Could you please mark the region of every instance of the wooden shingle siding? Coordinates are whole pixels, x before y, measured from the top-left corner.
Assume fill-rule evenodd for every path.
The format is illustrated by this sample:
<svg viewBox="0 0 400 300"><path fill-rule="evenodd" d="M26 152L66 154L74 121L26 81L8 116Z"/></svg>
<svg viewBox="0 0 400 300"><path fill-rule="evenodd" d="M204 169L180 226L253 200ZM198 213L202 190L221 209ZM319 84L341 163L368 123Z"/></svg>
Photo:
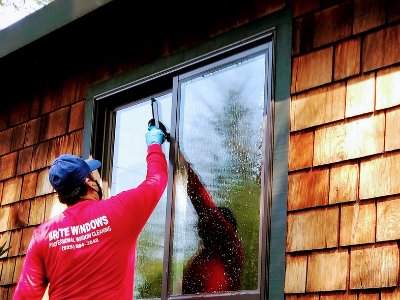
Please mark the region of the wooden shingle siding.
<svg viewBox="0 0 400 300"><path fill-rule="evenodd" d="M14 177L16 173L16 169L18 154L18 152L14 152L0 157L0 180L2 180Z"/></svg>
<svg viewBox="0 0 400 300"><path fill-rule="evenodd" d="M286 295L285 300L319 300L319 294L317 293L311 293L313 294L298 295L292 294L294 295Z"/></svg>
<svg viewBox="0 0 400 300"><path fill-rule="evenodd" d="M73 150L73 154L79 156L83 155L82 154L83 135L83 129L75 132L75 136Z"/></svg>
<svg viewBox="0 0 400 300"><path fill-rule="evenodd" d="M328 204L329 186L329 168L313 168L315 169L293 173L289 175L288 200L288 211L297 210L311 207L327 205Z"/></svg>
<svg viewBox="0 0 400 300"><path fill-rule="evenodd" d="M12 231L11 236L10 245L11 247L8 254L11 257L16 256L19 254L19 250L21 242L22 234L22 229L20 229Z"/></svg>
<svg viewBox="0 0 400 300"><path fill-rule="evenodd" d="M387 0L388 10L388 23L393 22L400 19L400 2L397 0Z"/></svg>
<svg viewBox="0 0 400 300"><path fill-rule="evenodd" d="M389 197L387 200L377 202L377 233L376 238L378 242L381 241L400 240L400 228L398 222L400 218L400 196Z"/></svg>
<svg viewBox="0 0 400 300"><path fill-rule="evenodd" d="M36 191L35 195L36 197L51 193L53 192L53 188L49 180L49 168L47 168L40 171L39 171L38 175Z"/></svg>
<svg viewBox="0 0 400 300"><path fill-rule="evenodd" d="M376 95L376 109L382 109L392 107L400 104L400 66L393 67L387 68L377 71ZM400 29L399 32L400 35Z"/></svg>
<svg viewBox="0 0 400 300"><path fill-rule="evenodd" d="M375 241L376 215L376 210L375 201L370 201L366 202L358 202L341 206L340 233L340 246L355 245L359 244L374 243Z"/></svg>
<svg viewBox="0 0 400 300"><path fill-rule="evenodd" d="M31 201L29 216L29 225L37 225L41 224L44 220L45 212L46 196L41 196L43 197L38 197L32 200Z"/></svg>
<svg viewBox="0 0 400 300"><path fill-rule="evenodd" d="M21 272L23 264L25 260L25 256L21 256L16 258L15 268L13 278L13 283L18 283L18 281L20 277Z"/></svg>
<svg viewBox="0 0 400 300"><path fill-rule="evenodd" d="M38 172L34 172L24 175L22 188L21 195L21 200L32 198L35 196L37 182Z"/></svg>
<svg viewBox="0 0 400 300"><path fill-rule="evenodd" d="M293 17L297 17L312 11L317 10L320 6L320 1L318 0L293 0L293 6L294 4L293 13Z"/></svg>
<svg viewBox="0 0 400 300"><path fill-rule="evenodd" d="M347 1L336 5L332 7L327 8L319 12L315 13L314 18L314 40L313 44L314 48L315 48L340 40L350 36L351 34L352 20L351 16L352 8L352 1Z"/></svg>
<svg viewBox="0 0 400 300"><path fill-rule="evenodd" d="M24 143L26 128L26 123L24 123L15 127L14 127L12 140L11 147L11 151L13 151L18 150L22 148Z"/></svg>
<svg viewBox="0 0 400 300"><path fill-rule="evenodd" d="M357 34L368 30L385 24L385 9L386 1L378 0L354 0L354 15L353 30L353 34Z"/></svg>
<svg viewBox="0 0 400 300"><path fill-rule="evenodd" d="M77 81L77 85L75 97L75 102L85 99L86 93L87 88L92 85L93 81L93 75L91 70L80 74L79 75Z"/></svg>
<svg viewBox="0 0 400 300"><path fill-rule="evenodd" d="M286 268L285 279L286 277L285 284L285 293L305 293L306 289L306 284L307 262L307 255L301 254L303 255L294 255L288 254L286 257Z"/></svg>
<svg viewBox="0 0 400 300"><path fill-rule="evenodd" d="M307 286L306 288L307 292L326 291L346 290L349 271L349 254L347 249L337 250L332 250L317 252L313 252L309 255L308 259L307 282Z"/></svg>
<svg viewBox="0 0 400 300"><path fill-rule="evenodd" d="M70 112L70 107L68 106L63 108L62 108L51 113L47 115L46 116L46 124L44 132L44 140L50 139L64 134L67 132Z"/></svg>
<svg viewBox="0 0 400 300"><path fill-rule="evenodd" d="M380 293L375 291L359 291L359 295L358 300L380 300ZM382 298L383 300L383 297Z"/></svg>
<svg viewBox="0 0 400 300"><path fill-rule="evenodd" d="M400 127L398 123L400 119L400 108L399 106L392 109L387 110L386 115L386 122L385 143L385 151L390 151L400 149Z"/></svg>
<svg viewBox="0 0 400 300"><path fill-rule="evenodd" d="M287 252L291 252L318 249L338 247L339 221L339 208L336 206L333 207L317 209L288 214L287 223L288 221L287 230L287 246L286 248Z"/></svg>
<svg viewBox="0 0 400 300"><path fill-rule="evenodd" d="M361 160L360 171L360 199L366 199L400 193L400 181L398 180L400 172L400 152L396 151L391 153L390 152L383 155L368 158Z"/></svg>
<svg viewBox="0 0 400 300"><path fill-rule="evenodd" d="M371 115L363 116L351 119L345 122L336 123L322 126L316 129L315 134L314 156L313 161L314 166L322 165L342 161L371 155L384 152L384 140L385 114L381 112Z"/></svg>
<svg viewBox="0 0 400 300"><path fill-rule="evenodd" d="M306 52L312 49L313 39L313 19L314 21L313 15L309 15L295 21L294 25L293 40L293 54L296 55Z"/></svg>
<svg viewBox="0 0 400 300"><path fill-rule="evenodd" d="M291 131L295 131L343 119L345 110L346 88L344 81L338 83L332 84L324 87L315 89L304 93L298 94L292 97L291 108Z"/></svg>
<svg viewBox="0 0 400 300"><path fill-rule="evenodd" d="M357 300L357 292L351 292L348 291L344 292L335 292L321 293L321 295L320 300Z"/></svg>
<svg viewBox="0 0 400 300"><path fill-rule="evenodd" d="M12 107L10 111L10 114L8 126L12 127L21 123L28 121L31 107L31 103L32 101L31 96L26 96L14 102Z"/></svg>
<svg viewBox="0 0 400 300"><path fill-rule="evenodd" d="M30 120L27 124L26 132L25 136L24 147L27 147L35 144L39 142L40 140L40 134L41 124L42 118L35 118L37 119Z"/></svg>
<svg viewBox="0 0 400 300"><path fill-rule="evenodd" d="M359 177L359 164L353 161L332 165L330 172L329 197L329 204L336 204L338 203L354 201L358 199Z"/></svg>
<svg viewBox="0 0 400 300"><path fill-rule="evenodd" d="M76 103L71 106L71 113L70 117L68 130L69 132L77 130L83 128L84 122L85 102L86 101L81 101Z"/></svg>
<svg viewBox="0 0 400 300"><path fill-rule="evenodd" d="M23 174L30 172L32 159L33 153L33 147L29 147L20 150L18 156L18 162L16 174L17 176Z"/></svg>
<svg viewBox="0 0 400 300"><path fill-rule="evenodd" d="M34 171L45 167L46 165L49 146L49 142L47 141L48 142L41 143L34 146L33 151L31 166L31 171Z"/></svg>
<svg viewBox="0 0 400 300"><path fill-rule="evenodd" d="M4 260L3 259L3 264L2 269L0 283L1 285L10 284L12 283L12 281L14 273L16 258L9 258Z"/></svg>
<svg viewBox="0 0 400 300"><path fill-rule="evenodd" d="M400 292L398 288L394 289L383 289L381 293L381 300L399 300L400 298Z"/></svg>
<svg viewBox="0 0 400 300"><path fill-rule="evenodd" d="M347 80L346 106L345 117L347 118L355 116L360 115L374 111L375 99L375 74L376 73L372 72L365 75L354 77Z"/></svg>
<svg viewBox="0 0 400 300"><path fill-rule="evenodd" d="M63 107L67 105L69 105L75 102L75 98L77 85L77 76L74 76L64 80L63 85L61 102L61 106Z"/></svg>
<svg viewBox="0 0 400 300"><path fill-rule="evenodd" d="M399 251L397 242L393 243L358 246L351 248L350 280L350 289L360 289L377 288L397 286L398 282L399 266Z"/></svg>
<svg viewBox="0 0 400 300"><path fill-rule="evenodd" d="M13 129L11 128L0 132L0 155L3 155L9 153L11 148L11 143L12 139Z"/></svg>
<svg viewBox="0 0 400 300"><path fill-rule="evenodd" d="M30 111L30 119L32 119L36 118L40 116L40 108L41 102L42 92L37 90L33 92L32 103Z"/></svg>
<svg viewBox="0 0 400 300"><path fill-rule="evenodd" d="M0 209L0 232L3 232L7 230L9 215L10 217L10 206L8 205L4 206L1 206Z"/></svg>
<svg viewBox="0 0 400 300"><path fill-rule="evenodd" d="M3 205L13 203L19 201L21 192L22 185L22 181L23 177L21 175L20 177L16 177L5 181L4 183L3 190L3 196L1 200L1 205Z"/></svg>
<svg viewBox="0 0 400 300"><path fill-rule="evenodd" d="M313 148L314 132L309 130L305 131L297 132L290 134L289 151L289 170L291 171L300 169L309 168L312 166Z"/></svg>
<svg viewBox="0 0 400 300"><path fill-rule="evenodd" d="M365 72L384 67L400 62L400 56L398 55L398 51L400 47L400 24L394 26L371 32L364 37L362 48L362 71Z"/></svg>
<svg viewBox="0 0 400 300"><path fill-rule="evenodd" d="M333 47L329 47L296 57L293 59L292 68L292 81L291 92L296 93L328 83L332 81L333 52ZM310 70L314 70L311 73Z"/></svg>
<svg viewBox="0 0 400 300"><path fill-rule="evenodd" d="M360 73L360 67L361 45L361 37L349 40L340 43L336 45L335 49L334 66L334 80L338 80L352 76Z"/></svg>
<svg viewBox="0 0 400 300"><path fill-rule="evenodd" d="M30 240L34 231L36 230L37 226L31 226L33 227L29 227L23 228L22 233L21 242L19 251L19 255L27 254L26 253L27 249L29 245Z"/></svg>
<svg viewBox="0 0 400 300"><path fill-rule="evenodd" d="M8 230L12 230L14 229L26 227L28 224L29 213L30 207L30 202L29 200L27 201L23 201L10 205L10 216L8 222L8 227L7 225Z"/></svg>
<svg viewBox="0 0 400 300"><path fill-rule="evenodd" d="M74 133L70 133L70 134L62 136L58 138L53 139L49 141L49 147L47 157L47 166L50 166L57 157L63 154L72 154L73 149L74 137Z"/></svg>

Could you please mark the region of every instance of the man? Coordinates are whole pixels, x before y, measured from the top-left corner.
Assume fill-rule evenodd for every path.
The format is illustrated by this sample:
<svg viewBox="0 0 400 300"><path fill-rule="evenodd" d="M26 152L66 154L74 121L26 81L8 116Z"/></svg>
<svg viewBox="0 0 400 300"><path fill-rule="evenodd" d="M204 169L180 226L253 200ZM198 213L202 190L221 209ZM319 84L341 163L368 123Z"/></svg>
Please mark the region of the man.
<svg viewBox="0 0 400 300"><path fill-rule="evenodd" d="M181 153L180 158L180 163L187 168L188 179L187 180L187 187L188 195L198 216L198 233L202 244L200 249L195 256L190 259L185 269L182 281L182 290L183 294L210 293L216 292L231 291L236 291L240 289L244 255L242 246L236 234L236 220L230 209L226 207L218 207L213 201L212 196L200 180L198 176L191 166Z"/></svg>
<svg viewBox="0 0 400 300"><path fill-rule="evenodd" d="M161 130L153 126L146 135L146 142L148 147L147 164L147 175L145 181L136 188L121 193L101 202L102 191L97 181L100 162L96 160L86 162L75 155L62 155L53 162L49 174L50 181L59 196L60 202L65 203L68 207L65 211L39 226L32 236L14 299L42 299L49 282L49 299L133 299L135 253L136 239L163 193L167 183L167 163L160 147L166 137Z"/></svg>

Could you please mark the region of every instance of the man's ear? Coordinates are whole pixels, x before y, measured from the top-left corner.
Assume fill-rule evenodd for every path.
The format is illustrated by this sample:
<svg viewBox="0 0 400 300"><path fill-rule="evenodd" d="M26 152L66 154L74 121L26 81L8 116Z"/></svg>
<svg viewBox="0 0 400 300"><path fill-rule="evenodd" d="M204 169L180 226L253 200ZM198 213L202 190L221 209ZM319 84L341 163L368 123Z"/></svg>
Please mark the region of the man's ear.
<svg viewBox="0 0 400 300"><path fill-rule="evenodd" d="M86 185L92 186L91 182L89 177L88 176L85 180Z"/></svg>

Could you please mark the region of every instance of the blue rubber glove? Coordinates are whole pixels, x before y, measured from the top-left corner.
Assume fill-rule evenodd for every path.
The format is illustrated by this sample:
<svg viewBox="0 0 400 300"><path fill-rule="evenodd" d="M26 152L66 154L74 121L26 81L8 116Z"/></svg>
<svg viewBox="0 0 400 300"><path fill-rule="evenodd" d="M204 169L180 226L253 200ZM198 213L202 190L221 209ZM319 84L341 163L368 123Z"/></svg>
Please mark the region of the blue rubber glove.
<svg viewBox="0 0 400 300"><path fill-rule="evenodd" d="M158 127L154 126L150 126L148 129L150 130L145 134L147 146L149 146L156 143L161 145L163 144L165 140L165 136L163 132Z"/></svg>

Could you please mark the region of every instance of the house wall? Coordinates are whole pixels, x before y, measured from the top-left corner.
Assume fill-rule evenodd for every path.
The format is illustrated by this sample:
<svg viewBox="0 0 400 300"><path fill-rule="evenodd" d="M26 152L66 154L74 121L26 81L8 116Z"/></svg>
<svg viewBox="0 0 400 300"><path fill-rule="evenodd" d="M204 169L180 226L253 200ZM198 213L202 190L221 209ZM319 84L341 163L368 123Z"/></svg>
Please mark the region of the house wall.
<svg viewBox="0 0 400 300"><path fill-rule="evenodd" d="M397 299L399 264L398 242L400 231L395 224L400 211L400 185L396 180L400 165L400 145L398 121L400 113L400 32L400 6L396 0L335 0L277 0L267 1L255 0L251 1L233 1L226 5L212 3L213 9L200 8L195 15L186 16L179 12L158 21L166 26L156 36L148 29L132 33L139 20L123 29L116 20L108 20L105 41L109 37L112 41L105 50L87 51L84 43L65 43L70 55L45 57L36 64L18 63L24 56L18 53L5 58L9 69L7 81L10 85L4 85L0 123L0 223L1 241L13 246L1 259L0 299L12 299L31 235L38 225L62 209L47 178L49 168L54 158L63 153L81 154L86 90L89 86L190 46L293 4L293 45L290 125L289 171L285 295L287 300L302 299ZM27 91L20 93L16 91L14 82L19 80L18 86L27 86ZM174 13L174 9L158 12L160 18L166 13ZM40 40L30 47L40 50ZM142 15L142 21L152 22L151 18ZM12 70L14 62L23 72ZM40 74L28 78L22 74ZM80 29L89 31L94 29L88 26ZM113 40L113 32L119 32Z"/></svg>

